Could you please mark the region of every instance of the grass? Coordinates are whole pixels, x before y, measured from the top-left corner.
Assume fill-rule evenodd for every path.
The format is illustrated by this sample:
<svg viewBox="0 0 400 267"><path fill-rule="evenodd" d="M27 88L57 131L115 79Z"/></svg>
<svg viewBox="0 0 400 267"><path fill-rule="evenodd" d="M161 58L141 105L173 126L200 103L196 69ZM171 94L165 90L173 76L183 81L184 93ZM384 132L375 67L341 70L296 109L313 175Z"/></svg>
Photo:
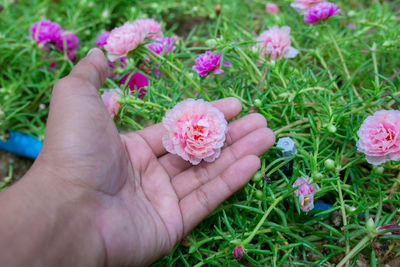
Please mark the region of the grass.
<svg viewBox="0 0 400 267"><path fill-rule="evenodd" d="M399 109L400 13L395 1L365 1L359 0L335 1L342 10L341 15L315 27L304 24L301 17L289 5L291 1L276 1L281 8L278 16L266 15L263 1L220 0L221 15L217 17L215 1L208 0L146 1L113 1L100 3L88 1L54 1L22 0L15 4L11 1L3 1L0 22L0 134L10 130L18 130L43 139L52 85L74 66L57 51L47 53L39 50L27 37L29 26L43 18L50 19L78 35L81 45L77 57L81 59L94 44L94 40L99 33L136 18L151 17L163 22L165 36L172 36L175 32L180 38L176 50L165 57L157 57L152 64L159 63L162 74L160 78L149 75L151 83L144 101L127 95L122 100L122 109L115 122L122 131L137 130L151 123L160 122L164 112L186 96L211 100L232 96L242 100L243 107L242 116L254 109L254 99L262 100L259 112L265 116L278 138L288 136L294 139L297 145L298 153L293 162L293 173L287 173L282 167L290 160L276 158L276 148L262 156L261 173L267 175L270 181L251 182L222 205L193 231L172 253L156 262L153 266L200 266L204 265L231 266L299 266L340 264L355 266L354 258L372 265L390 263L400 254L399 237L393 235L378 237L372 228L366 228L366 221L372 217L376 226L399 220L400 198L400 165L396 162L385 163L383 171L374 169L356 149L357 131L365 117L380 109ZM275 62L258 62L258 56L250 47L259 33L273 25L291 26L292 45L300 51L297 58ZM312 215L303 214L293 193L292 183L300 176L308 176L321 187L315 199L332 205L331 209ZM201 78L190 68L198 54L211 49L220 52L232 65L221 75ZM140 48L129 61L128 69L117 69L121 75L129 70L142 71L136 67L145 51ZM239 244L245 244L246 252L243 258L238 262L232 258L232 249ZM323 165L326 159L335 160L335 170L329 170ZM117 81L108 79L103 88L117 88ZM57 65L53 71L49 67L50 61L55 61ZM210 39L216 39L215 47L210 47ZM349 23L355 23L355 31L348 28ZM262 191L261 198L256 198L256 190Z"/></svg>

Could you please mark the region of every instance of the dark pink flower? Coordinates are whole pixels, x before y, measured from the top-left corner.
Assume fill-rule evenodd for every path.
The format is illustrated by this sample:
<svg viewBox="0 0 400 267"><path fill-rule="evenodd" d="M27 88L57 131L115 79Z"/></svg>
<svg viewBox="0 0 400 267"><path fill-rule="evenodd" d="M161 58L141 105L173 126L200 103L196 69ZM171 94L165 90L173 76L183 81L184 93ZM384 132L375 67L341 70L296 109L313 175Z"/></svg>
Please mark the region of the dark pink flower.
<svg viewBox="0 0 400 267"><path fill-rule="evenodd" d="M314 6L310 9L307 12L304 17L304 22L308 24L315 24L321 20L325 20L332 16L339 15L340 11L335 4L328 2L323 2Z"/></svg>
<svg viewBox="0 0 400 267"><path fill-rule="evenodd" d="M221 54L219 53L212 53L212 51L208 51L203 54L200 55L195 61L196 65L192 68L201 76L205 76L209 74L209 72L211 72L215 74L220 74L224 72L223 70L219 68L221 60ZM222 66L230 66L230 62L223 62Z"/></svg>
<svg viewBox="0 0 400 267"><path fill-rule="evenodd" d="M174 41L173 39L167 37L163 37L161 38L157 38L152 42L146 45L145 46L152 51L157 54L162 54L162 53L166 54L170 52L175 50ZM150 59L146 59L147 62L151 61Z"/></svg>
<svg viewBox="0 0 400 267"><path fill-rule="evenodd" d="M135 94L138 89L139 93L138 97L142 99L143 99L147 91L147 90L144 88L148 86L149 82L148 78L144 75L138 72L135 72L132 76L131 73L133 72L130 72L127 74L121 79L120 84L127 84L127 87L131 90L131 94ZM128 77L129 79L127 83L127 81Z"/></svg>
<svg viewBox="0 0 400 267"><path fill-rule="evenodd" d="M29 30L32 38L37 44L44 44L48 43L55 42L59 33L61 29L60 25L51 21L45 20L43 20L32 25Z"/></svg>
<svg viewBox="0 0 400 267"><path fill-rule="evenodd" d="M276 4L272 3L267 3L266 5L266 9L267 13L269 13L273 15L276 15L278 13L279 9L279 8Z"/></svg>
<svg viewBox="0 0 400 267"><path fill-rule="evenodd" d="M100 47L100 48L104 49L104 47L107 43L107 40L110 34L111 33L107 31L105 32L104 32L98 35L95 42L96 46Z"/></svg>
<svg viewBox="0 0 400 267"><path fill-rule="evenodd" d="M66 52L67 57L72 61L73 61L77 58L75 58L75 53L78 49L79 45L79 41L77 37L74 33L63 30L58 34L58 35L56 39L56 49L60 51Z"/></svg>
<svg viewBox="0 0 400 267"><path fill-rule="evenodd" d="M240 245L236 246L233 250L233 258L237 260L240 259L243 255L244 251L244 247Z"/></svg>

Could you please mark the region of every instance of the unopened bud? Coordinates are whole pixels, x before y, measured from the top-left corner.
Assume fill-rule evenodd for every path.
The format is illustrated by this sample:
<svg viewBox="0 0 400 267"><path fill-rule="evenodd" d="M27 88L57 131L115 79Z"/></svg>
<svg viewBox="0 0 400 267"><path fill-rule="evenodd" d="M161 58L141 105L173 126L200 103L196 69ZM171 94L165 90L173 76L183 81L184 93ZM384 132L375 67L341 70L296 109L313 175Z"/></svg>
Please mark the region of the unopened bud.
<svg viewBox="0 0 400 267"><path fill-rule="evenodd" d="M216 44L216 40L214 39L207 39L205 43L207 47L214 48Z"/></svg>
<svg viewBox="0 0 400 267"><path fill-rule="evenodd" d="M255 99L254 102L254 106L258 108L260 108L262 104L261 100L259 99Z"/></svg>
<svg viewBox="0 0 400 267"><path fill-rule="evenodd" d="M329 124L327 128L328 132L332 133L336 133L337 129L336 126L332 125L334 124Z"/></svg>
<svg viewBox="0 0 400 267"><path fill-rule="evenodd" d="M237 260L241 258L243 255L244 251L244 247L241 245L236 246L233 250L233 258Z"/></svg>
<svg viewBox="0 0 400 267"><path fill-rule="evenodd" d="M375 224L373 219L371 218L370 217L366 223L366 229L372 232L376 232Z"/></svg>
<svg viewBox="0 0 400 267"><path fill-rule="evenodd" d="M324 165L326 169L332 171L330 170L334 170L336 166L335 162L331 159L327 159L326 161L325 159Z"/></svg>
<svg viewBox="0 0 400 267"><path fill-rule="evenodd" d="M254 182L258 182L262 179L262 175L260 171L257 171L253 177L252 180Z"/></svg>
<svg viewBox="0 0 400 267"><path fill-rule="evenodd" d="M379 175L382 175L383 174L385 169L383 168L385 167L380 166L378 168L377 166L374 170L375 173Z"/></svg>
<svg viewBox="0 0 400 267"><path fill-rule="evenodd" d="M255 198L259 200L261 200L263 197L263 192L260 190L256 190L255 194Z"/></svg>

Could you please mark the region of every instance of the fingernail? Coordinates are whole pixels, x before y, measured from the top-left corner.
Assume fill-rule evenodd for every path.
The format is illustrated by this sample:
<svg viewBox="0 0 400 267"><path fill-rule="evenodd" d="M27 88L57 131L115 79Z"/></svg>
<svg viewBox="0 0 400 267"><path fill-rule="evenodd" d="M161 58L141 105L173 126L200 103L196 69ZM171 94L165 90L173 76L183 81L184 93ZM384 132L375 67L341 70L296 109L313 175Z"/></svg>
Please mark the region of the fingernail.
<svg viewBox="0 0 400 267"><path fill-rule="evenodd" d="M96 49L97 48L93 48L88 51L87 56L88 56L93 53Z"/></svg>

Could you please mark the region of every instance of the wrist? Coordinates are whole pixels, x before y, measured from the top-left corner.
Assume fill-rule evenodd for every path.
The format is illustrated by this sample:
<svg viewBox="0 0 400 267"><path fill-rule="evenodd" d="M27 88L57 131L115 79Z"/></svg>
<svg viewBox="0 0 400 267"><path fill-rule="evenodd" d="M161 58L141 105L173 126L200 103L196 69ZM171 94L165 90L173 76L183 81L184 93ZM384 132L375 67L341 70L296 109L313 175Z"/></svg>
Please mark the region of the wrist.
<svg viewBox="0 0 400 267"><path fill-rule="evenodd" d="M59 179L32 168L21 180L0 194L0 200L2 204L0 227L0 264L6 266L33 266L37 265L44 266L79 266L103 266L105 262L105 249L101 238L93 222L93 204L91 193L86 191L81 187L66 183Z"/></svg>

